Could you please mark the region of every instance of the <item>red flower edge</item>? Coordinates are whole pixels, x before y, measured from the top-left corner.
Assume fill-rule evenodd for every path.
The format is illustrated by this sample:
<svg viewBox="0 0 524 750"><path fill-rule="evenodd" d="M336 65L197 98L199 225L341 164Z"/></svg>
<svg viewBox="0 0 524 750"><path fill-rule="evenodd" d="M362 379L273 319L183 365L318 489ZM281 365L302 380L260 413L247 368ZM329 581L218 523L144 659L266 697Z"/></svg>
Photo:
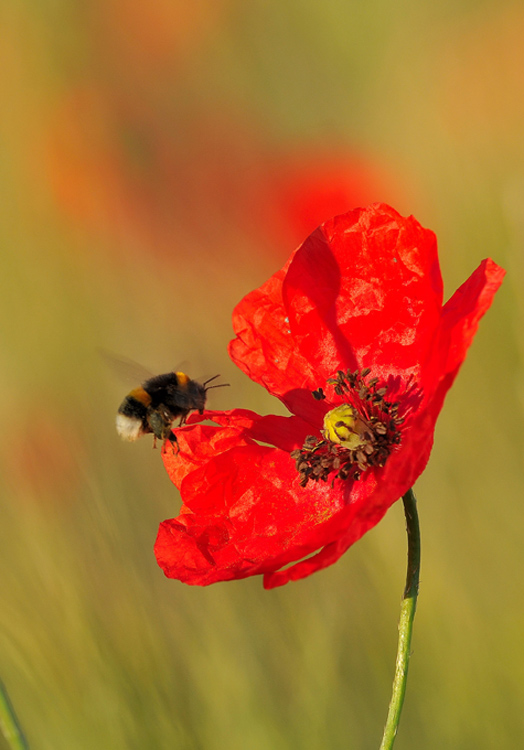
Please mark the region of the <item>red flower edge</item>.
<svg viewBox="0 0 524 750"><path fill-rule="evenodd" d="M297 249L284 268L243 299L232 314L236 337L230 344L230 357L244 372L278 398L292 411L292 417L262 416L242 409L193 415L185 426L175 430L179 446L164 445L163 458L167 471L181 493L183 504L179 517L161 523L154 552L166 576L199 586L263 573L266 589L305 577L335 562L354 542L380 521L387 509L411 487L427 463L432 446L435 423L447 393L465 357L479 324L504 276L504 270L487 258L444 306L435 235L411 217L404 218L384 203L348 212L324 223ZM399 443L391 446L383 465L372 465L359 476L342 479L331 473L328 481L309 481L303 487L291 453L302 448L308 435L321 442L323 417L335 407L348 401L346 394L325 382L338 373L369 371L375 389L382 388L399 413ZM359 410L370 411L360 392L352 400ZM311 394L323 387L325 399L316 400Z"/></svg>

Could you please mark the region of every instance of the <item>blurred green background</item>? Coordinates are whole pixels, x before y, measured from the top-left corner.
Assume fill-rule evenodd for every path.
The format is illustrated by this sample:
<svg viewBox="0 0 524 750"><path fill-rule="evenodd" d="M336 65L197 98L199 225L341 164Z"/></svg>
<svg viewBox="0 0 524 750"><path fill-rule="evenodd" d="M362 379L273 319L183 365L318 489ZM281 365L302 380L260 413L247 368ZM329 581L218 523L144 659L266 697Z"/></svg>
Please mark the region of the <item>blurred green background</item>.
<svg viewBox="0 0 524 750"><path fill-rule="evenodd" d="M266 279L320 221L349 208L381 199L437 232L447 296L489 255L510 272L486 318L439 421L432 459L417 487L422 528L423 570L407 699L396 746L397 750L524 747L523 463L524 245L524 8L521 2L421 1L271 0L21 0L0 5L0 191L0 404L1 410L0 671L34 750L201 750L378 749L390 694L406 549L403 515L400 504L335 566L302 582L266 593L259 578L199 589L165 579L151 552L159 522L178 513L179 498L149 440L121 444L114 429L115 410L130 386L117 380L96 352L101 347L132 358L158 373L186 361L193 377L221 373L233 388L213 391L210 406L284 413L271 397L238 372L227 357L231 310L243 295Z"/></svg>

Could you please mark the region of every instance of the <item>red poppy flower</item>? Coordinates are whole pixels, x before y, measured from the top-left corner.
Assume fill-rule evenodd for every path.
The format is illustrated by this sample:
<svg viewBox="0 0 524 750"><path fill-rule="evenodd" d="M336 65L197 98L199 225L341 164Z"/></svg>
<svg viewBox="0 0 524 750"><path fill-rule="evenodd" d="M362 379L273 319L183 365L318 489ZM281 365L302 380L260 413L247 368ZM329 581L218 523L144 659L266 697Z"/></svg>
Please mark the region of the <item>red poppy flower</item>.
<svg viewBox="0 0 524 750"><path fill-rule="evenodd" d="M485 311L487 311L505 272L487 258L444 306L435 235L411 217L404 218L386 204L376 204L330 219L313 232L282 269L241 301L232 315L236 337L229 346L232 359L247 374L283 402L293 416L262 416L242 409L193 415L186 426L177 430L178 448L167 443L162 451L166 469L181 492L183 504L179 517L162 522L154 550L165 575L198 586L263 573L266 589L304 577L335 562L362 535L380 521L387 509L411 487L428 462L437 416ZM201 424L204 418L216 424Z"/></svg>

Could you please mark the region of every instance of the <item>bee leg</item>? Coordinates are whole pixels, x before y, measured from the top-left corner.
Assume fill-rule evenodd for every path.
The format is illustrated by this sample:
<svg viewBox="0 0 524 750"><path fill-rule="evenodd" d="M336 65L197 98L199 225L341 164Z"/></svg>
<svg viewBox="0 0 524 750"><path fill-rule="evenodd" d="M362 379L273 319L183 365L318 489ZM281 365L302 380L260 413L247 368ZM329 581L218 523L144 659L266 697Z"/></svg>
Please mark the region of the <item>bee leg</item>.
<svg viewBox="0 0 524 750"><path fill-rule="evenodd" d="M153 440L153 444L152 448L155 449L157 448L157 438L155 434Z"/></svg>
<svg viewBox="0 0 524 750"><path fill-rule="evenodd" d="M171 429L170 433L167 438L176 454L178 454L180 450L177 438L174 432Z"/></svg>

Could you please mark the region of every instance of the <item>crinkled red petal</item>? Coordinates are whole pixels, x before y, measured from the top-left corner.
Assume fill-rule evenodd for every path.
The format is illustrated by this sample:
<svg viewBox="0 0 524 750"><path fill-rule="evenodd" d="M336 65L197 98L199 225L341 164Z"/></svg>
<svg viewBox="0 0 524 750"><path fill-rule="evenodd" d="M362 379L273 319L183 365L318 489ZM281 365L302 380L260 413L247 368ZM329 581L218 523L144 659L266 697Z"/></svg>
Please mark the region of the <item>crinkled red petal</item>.
<svg viewBox="0 0 524 750"><path fill-rule="evenodd" d="M436 420L447 392L451 386L464 360L478 328L479 321L492 304L495 293L501 285L506 272L489 258L484 260L474 272L459 288L443 307L440 326L438 346L435 351L437 360L433 366L433 373L437 382L430 385L431 402L428 406L432 419Z"/></svg>
<svg viewBox="0 0 524 750"><path fill-rule="evenodd" d="M435 236L431 231L423 229L413 217L404 218L386 204L375 204L365 209L357 209L326 222L313 233L295 253L290 263L259 289L244 298L234 311L233 324L237 337L230 343L230 356L250 376L284 401L292 411L310 420L318 417L320 407L307 398L308 392L321 385L339 369L372 367L374 375L387 377L395 374L420 376L422 367L435 342L442 300L442 286Z"/></svg>
<svg viewBox="0 0 524 750"><path fill-rule="evenodd" d="M338 369L371 367L375 376L414 374L420 380L421 368L433 346L442 304L442 285L435 233L425 229L412 217L405 218L385 204L375 204L364 209L357 209L326 222L313 233L295 255L283 283L283 296L291 334L300 353L328 378Z"/></svg>
<svg viewBox="0 0 524 750"><path fill-rule="evenodd" d="M233 327L237 336L229 345L229 353L234 362L252 379L265 387L268 391L282 400L292 413L299 414L313 425L321 421L324 412L321 404L311 398L311 392L323 383L321 375L313 370L310 363L297 351L290 333L287 317L282 298L282 283L289 263L274 275L263 285L246 296L233 311Z"/></svg>
<svg viewBox="0 0 524 750"><path fill-rule="evenodd" d="M202 585L271 571L307 555L330 542L340 525L334 520L346 510L349 494L347 486L336 490L325 484L306 489L299 486L294 463L288 453L279 449L254 444L233 448L217 456L186 476L180 486L185 506L178 518L161 523L155 549L156 558L166 575L193 584ZM359 494L366 488L361 482Z"/></svg>
<svg viewBox="0 0 524 750"><path fill-rule="evenodd" d="M297 416L285 417L273 415L261 416L249 410L243 409L235 409L227 411L207 411L202 415L192 414L184 427L173 429L177 439L177 444L166 441L162 450L162 456L166 470L174 483L178 488L187 474L203 465L221 453L234 447L250 444L254 441L265 443L289 452L302 446L306 437L313 431L309 423ZM216 426L199 424L204 420L211 420L225 429L217 430Z"/></svg>
<svg viewBox="0 0 524 750"><path fill-rule="evenodd" d="M177 444L166 441L162 449L162 456L165 468L174 484L179 488L187 475L218 455L234 447L246 444L246 439L240 430L233 427L218 432L214 426L197 424L174 430L177 438Z"/></svg>

